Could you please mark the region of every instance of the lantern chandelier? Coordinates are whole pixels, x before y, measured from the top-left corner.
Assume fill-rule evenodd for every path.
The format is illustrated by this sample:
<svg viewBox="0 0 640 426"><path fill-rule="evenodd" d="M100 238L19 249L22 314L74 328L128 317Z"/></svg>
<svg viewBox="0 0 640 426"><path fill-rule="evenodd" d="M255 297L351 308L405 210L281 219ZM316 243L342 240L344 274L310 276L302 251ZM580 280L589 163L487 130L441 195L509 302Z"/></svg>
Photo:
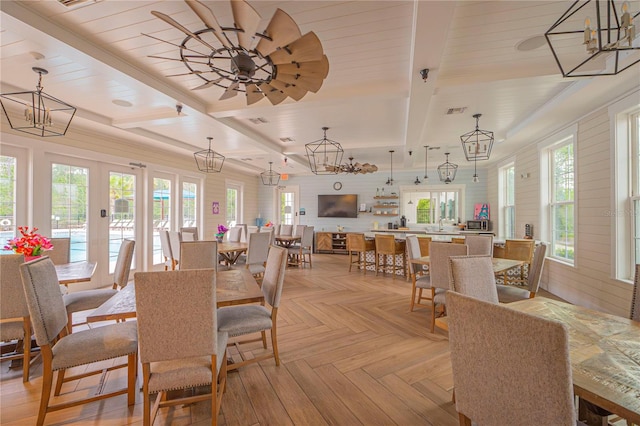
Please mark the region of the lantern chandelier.
<svg viewBox="0 0 640 426"><path fill-rule="evenodd" d="M373 173L378 171L378 167L369 163L362 164L357 161L354 165L353 162L354 156L349 156L349 164L345 163L339 166L340 170L339 171L340 173L355 174L360 174Z"/></svg>
<svg viewBox="0 0 640 426"><path fill-rule="evenodd" d="M631 12L629 1L622 2L611 0L587 0L574 2L551 27L545 34L545 38L564 77L589 77L601 75L615 75L639 62L640 58L632 53L640 49L640 43L636 41L639 11Z"/></svg>
<svg viewBox="0 0 640 426"><path fill-rule="evenodd" d="M324 134L322 139L312 142L306 144L305 147L308 158L311 171L317 175L339 174L340 170L341 164L344 151L338 142L327 139L326 134L328 127L322 127Z"/></svg>
<svg viewBox="0 0 640 426"><path fill-rule="evenodd" d="M197 90L215 87L224 90L219 100L226 100L240 93L245 93L248 106L266 97L274 106L289 97L298 101L310 91L315 93L320 89L329 71L329 64L321 43L315 33L309 32L303 35L295 21L283 10L278 8L264 30L259 31L262 18L250 4L243 0L231 0L232 26L222 27L213 11L205 4L197 0L184 0L201 22L201 29L192 31L171 17L158 11L151 11L152 15L164 21L187 36L179 45L147 34L142 35L179 48L177 57L150 56L151 58L182 62L186 68L186 72L166 76L171 77L193 76L200 80L200 84L191 90ZM186 21L190 19L181 12L175 14Z"/></svg>
<svg viewBox="0 0 640 426"><path fill-rule="evenodd" d="M446 159L445 163L442 164L437 168L439 176L440 181L444 182L446 184L450 184L455 178L458 169L458 165L449 162L448 157L450 154L449 152L445 153Z"/></svg>
<svg viewBox="0 0 640 426"><path fill-rule="evenodd" d="M221 172L225 157L211 149L211 145L212 137L207 137L209 144L208 149L193 153L199 170L208 173L216 173Z"/></svg>
<svg viewBox="0 0 640 426"><path fill-rule="evenodd" d="M263 185L270 186L277 186L281 178L281 174L272 170L272 166L273 162L271 160L269 163L269 171L262 172L260 175Z"/></svg>
<svg viewBox="0 0 640 426"><path fill-rule="evenodd" d="M51 96L43 92L42 81L42 76L48 74L47 70L37 67L31 69L39 75L35 91L16 92L0 94L0 101L4 113L12 129L22 132L42 137L59 136L65 135L76 112L76 108L65 102Z"/></svg>

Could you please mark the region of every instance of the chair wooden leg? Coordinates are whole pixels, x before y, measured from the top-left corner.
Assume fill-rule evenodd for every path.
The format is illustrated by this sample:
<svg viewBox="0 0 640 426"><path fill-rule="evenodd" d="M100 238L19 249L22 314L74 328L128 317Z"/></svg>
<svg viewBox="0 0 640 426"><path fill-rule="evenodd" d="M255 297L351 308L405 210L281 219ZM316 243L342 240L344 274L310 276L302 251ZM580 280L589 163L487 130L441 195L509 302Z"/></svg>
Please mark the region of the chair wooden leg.
<svg viewBox="0 0 640 426"><path fill-rule="evenodd" d="M468 417L461 413L458 413L459 417L459 425L462 426L472 426L472 422L471 421Z"/></svg>
<svg viewBox="0 0 640 426"><path fill-rule="evenodd" d="M23 328L24 332L23 343L23 382L29 382L29 375L31 356L31 334L30 321L29 317L23 317Z"/></svg>
<svg viewBox="0 0 640 426"><path fill-rule="evenodd" d="M133 353L128 355L128 383L127 388L128 406L131 406L135 404L136 390L137 364L138 362L137 357L137 353Z"/></svg>
<svg viewBox="0 0 640 426"><path fill-rule="evenodd" d="M58 373L55 388L54 394L55 396L59 396L60 394L62 385L64 381L64 377L66 370L64 369L60 369L62 370L58 370Z"/></svg>
<svg viewBox="0 0 640 426"><path fill-rule="evenodd" d="M377 252L375 255L375 275L378 276L379 270L379 255Z"/></svg>
<svg viewBox="0 0 640 426"><path fill-rule="evenodd" d="M149 379L150 373L150 363L144 363L142 367L143 367L143 426L150 426L151 422L151 415L150 398L148 386ZM158 394L158 400L160 397Z"/></svg>
<svg viewBox="0 0 640 426"><path fill-rule="evenodd" d="M263 347L264 349L268 349L267 348L266 331L262 330L264 331L261 331Z"/></svg>
<svg viewBox="0 0 640 426"><path fill-rule="evenodd" d="M353 252L351 251L349 251L349 272L351 272L353 263Z"/></svg>
<svg viewBox="0 0 640 426"><path fill-rule="evenodd" d="M414 307L416 292L416 284L412 277L412 283L413 281L412 288L412 292L410 306L410 312L412 312Z"/></svg>
<svg viewBox="0 0 640 426"><path fill-rule="evenodd" d="M43 360L43 378L41 398L37 422L37 426L43 426L48 407L49 401L51 394L51 389L53 385L52 355L50 346L45 348L41 348Z"/></svg>
<svg viewBox="0 0 640 426"><path fill-rule="evenodd" d="M270 333L271 333L272 346L274 354L275 362L276 366L280 365L279 353L278 351L277 340L276 323L274 322Z"/></svg>

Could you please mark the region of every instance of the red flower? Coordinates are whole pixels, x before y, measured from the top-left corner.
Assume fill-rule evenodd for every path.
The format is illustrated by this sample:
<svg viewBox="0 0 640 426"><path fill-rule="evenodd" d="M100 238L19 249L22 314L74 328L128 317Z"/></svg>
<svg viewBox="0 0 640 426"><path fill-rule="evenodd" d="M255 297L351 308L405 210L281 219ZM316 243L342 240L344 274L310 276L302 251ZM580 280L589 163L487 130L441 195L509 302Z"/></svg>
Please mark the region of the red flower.
<svg viewBox="0 0 640 426"><path fill-rule="evenodd" d="M43 254L43 251L53 248L53 246L49 239L35 232L39 229L34 227L30 232L28 227L17 227L22 236L8 240L4 248L6 250L12 250L16 253L28 256L38 256Z"/></svg>

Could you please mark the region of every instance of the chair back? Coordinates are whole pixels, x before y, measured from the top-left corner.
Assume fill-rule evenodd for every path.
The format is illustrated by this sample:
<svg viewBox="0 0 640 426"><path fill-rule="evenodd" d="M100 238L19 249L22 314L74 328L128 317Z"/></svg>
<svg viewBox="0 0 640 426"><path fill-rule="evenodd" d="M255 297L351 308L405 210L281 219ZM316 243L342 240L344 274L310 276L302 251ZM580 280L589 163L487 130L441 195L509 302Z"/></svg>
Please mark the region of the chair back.
<svg viewBox="0 0 640 426"><path fill-rule="evenodd" d="M185 233L188 233L193 234L193 241L198 241L199 239L198 227L182 227L181 226L180 231L183 237L183 240L186 241L184 238Z"/></svg>
<svg viewBox="0 0 640 426"><path fill-rule="evenodd" d="M240 242L248 242L248 228L247 224L236 224L236 226L241 228L242 232L241 231Z"/></svg>
<svg viewBox="0 0 640 426"><path fill-rule="evenodd" d="M301 239L300 245L301 249L305 249L309 250L312 249L313 243L314 231L314 227L312 226L305 226Z"/></svg>
<svg viewBox="0 0 640 426"><path fill-rule="evenodd" d="M54 264L48 257L43 257L20 265L20 270L24 292L37 344L42 347L50 344L67 325L67 315Z"/></svg>
<svg viewBox="0 0 640 426"><path fill-rule="evenodd" d="M561 323L527 314L499 305L449 291L446 296L452 369L455 389L456 410L479 425L575 425L572 376L569 354L568 330Z"/></svg>
<svg viewBox="0 0 640 426"><path fill-rule="evenodd" d="M429 267L432 286L445 289L453 289L450 287L449 272L449 256L464 256L468 255L468 247L464 244L455 244L443 242L431 242L429 251L430 263Z"/></svg>
<svg viewBox="0 0 640 426"><path fill-rule="evenodd" d="M261 287L266 302L274 308L278 308L280 302L287 262L287 255L288 251L285 247L274 246L270 247Z"/></svg>
<svg viewBox="0 0 640 426"><path fill-rule="evenodd" d="M450 288L459 293L482 300L493 303L499 303L498 295L491 256L485 255L478 256L472 255L466 256L453 256L449 257L450 282Z"/></svg>
<svg viewBox="0 0 640 426"><path fill-rule="evenodd" d="M281 224L280 227L278 236L279 235L288 236L292 236L293 230L293 225L287 224Z"/></svg>
<svg viewBox="0 0 640 426"><path fill-rule="evenodd" d="M131 269L135 245L135 241L130 239L124 239L121 244L114 271L114 285L122 288L126 286L129 280L129 273Z"/></svg>
<svg viewBox="0 0 640 426"><path fill-rule="evenodd" d="M429 237L418 237L418 239L420 250L420 256L429 256L429 246L433 238Z"/></svg>
<svg viewBox="0 0 640 426"><path fill-rule="evenodd" d="M218 267L218 255L217 242L215 241L204 240L200 241L181 242L180 247L181 251L179 269L181 270L204 269L213 269L217 271Z"/></svg>
<svg viewBox="0 0 640 426"><path fill-rule="evenodd" d="M0 319L28 317L29 313L24 293L20 271L20 265L25 262L22 254L13 254L9 255L0 255ZM0 328L0 335L4 337L5 325ZM5 337L11 339L14 337Z"/></svg>
<svg viewBox="0 0 640 426"><path fill-rule="evenodd" d="M505 242L505 250L504 257L508 259L519 260L524 261L529 264L531 263L533 256L535 244L535 240L510 240L508 238Z"/></svg>
<svg viewBox="0 0 640 426"><path fill-rule="evenodd" d="M379 234L375 234L375 245L377 254L396 254L396 244L394 235L391 234L387 235Z"/></svg>
<svg viewBox="0 0 640 426"><path fill-rule="evenodd" d="M304 229L307 226L305 225L296 225L293 235L302 237Z"/></svg>
<svg viewBox="0 0 640 426"><path fill-rule="evenodd" d="M46 251L46 256L48 256L55 265L64 264L70 262L70 238L51 238L50 240L54 248Z"/></svg>
<svg viewBox="0 0 640 426"><path fill-rule="evenodd" d="M535 247L533 259L529 270L527 279L528 287L529 292L534 294L537 293L541 279L544 263L546 251L546 246L542 243Z"/></svg>
<svg viewBox="0 0 640 426"><path fill-rule="evenodd" d="M347 251L362 252L366 251L365 237L363 233L347 233L346 236Z"/></svg>
<svg viewBox="0 0 640 426"><path fill-rule="evenodd" d="M169 231L165 230L159 230L159 234L162 252L163 256L170 260L173 259L173 258L170 241L169 240Z"/></svg>
<svg viewBox="0 0 640 426"><path fill-rule="evenodd" d="M640 264L635 264L635 273L633 293L630 314L630 319L636 321L640 321Z"/></svg>
<svg viewBox="0 0 640 426"><path fill-rule="evenodd" d="M228 235L228 241L231 242L239 242L241 241L242 233L243 228L239 226L234 226L229 228Z"/></svg>
<svg viewBox="0 0 640 426"><path fill-rule="evenodd" d="M180 238L181 242L187 241L187 242L196 240L193 233L180 231Z"/></svg>
<svg viewBox="0 0 640 426"><path fill-rule="evenodd" d="M257 232L249 234L249 238L246 262L247 265L256 264L263 264L267 261L271 237L270 233L262 232Z"/></svg>
<svg viewBox="0 0 640 426"><path fill-rule="evenodd" d="M451 243L456 244L465 244L465 238L459 237L452 237L451 239Z"/></svg>
<svg viewBox="0 0 640 426"><path fill-rule="evenodd" d="M180 259L180 233L177 231L168 231L169 246L170 244L172 258L177 261L181 260Z"/></svg>
<svg viewBox="0 0 640 426"><path fill-rule="evenodd" d="M468 247L469 255L474 255L493 256L493 235L467 235L464 242Z"/></svg>
<svg viewBox="0 0 640 426"><path fill-rule="evenodd" d="M415 259L421 257L419 238L415 235L407 235L405 239L406 245L407 254L409 262L409 271L412 275L416 273L416 268L410 260ZM422 269L420 266L420 270Z"/></svg>
<svg viewBox="0 0 640 426"><path fill-rule="evenodd" d="M270 227L261 227L259 232L262 233L268 233L270 236L270 241L269 245L273 245L275 244L275 240L276 230L280 227L274 226Z"/></svg>
<svg viewBox="0 0 640 426"><path fill-rule="evenodd" d="M136 310L140 361L144 363L210 355L217 353L217 334L216 274L213 269L200 269L196 270L188 270L153 272L138 272L134 274L136 290ZM182 288L187 291L175 291Z"/></svg>

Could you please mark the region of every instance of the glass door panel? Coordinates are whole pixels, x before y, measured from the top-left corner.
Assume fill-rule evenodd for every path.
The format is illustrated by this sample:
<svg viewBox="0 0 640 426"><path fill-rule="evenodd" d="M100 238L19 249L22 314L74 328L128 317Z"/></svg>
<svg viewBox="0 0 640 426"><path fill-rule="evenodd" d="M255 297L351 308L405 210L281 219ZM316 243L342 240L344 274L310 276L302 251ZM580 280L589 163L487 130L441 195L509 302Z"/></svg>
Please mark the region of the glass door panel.
<svg viewBox="0 0 640 426"><path fill-rule="evenodd" d="M109 171L109 206L110 210L109 215L109 275L114 272L121 243L125 239L135 239L136 233L136 211L137 207L136 198L136 175L128 173L113 171ZM135 270L135 256L131 267Z"/></svg>
<svg viewBox="0 0 640 426"><path fill-rule="evenodd" d="M88 224L87 219L89 188L89 169L72 165L53 163L51 170L52 175L51 202L51 236L55 238L62 238L67 237L71 239L71 262L84 261L88 260Z"/></svg>

